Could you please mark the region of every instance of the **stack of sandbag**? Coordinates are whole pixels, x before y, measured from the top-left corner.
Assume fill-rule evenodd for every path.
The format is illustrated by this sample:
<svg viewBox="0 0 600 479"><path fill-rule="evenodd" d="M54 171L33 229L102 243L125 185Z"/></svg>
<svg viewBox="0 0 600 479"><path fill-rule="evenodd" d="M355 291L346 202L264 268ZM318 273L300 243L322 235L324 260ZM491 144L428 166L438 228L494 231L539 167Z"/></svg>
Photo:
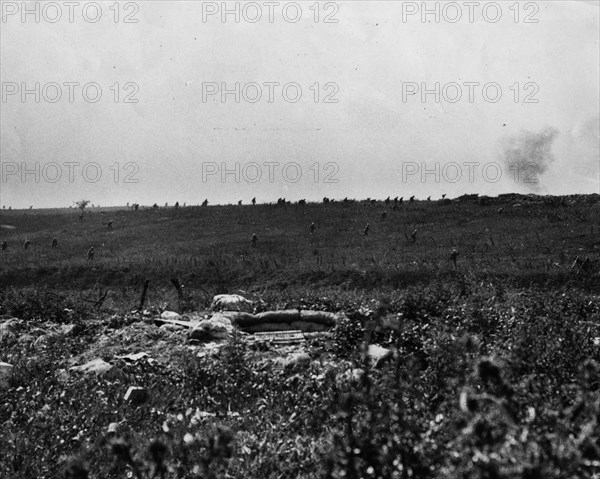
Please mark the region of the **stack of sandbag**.
<svg viewBox="0 0 600 479"><path fill-rule="evenodd" d="M223 312L222 315L226 317L236 326L245 332L251 333L260 332L285 331L324 332L335 326L338 315L329 312L291 309L293 310L271 311L254 314L242 312Z"/></svg>
<svg viewBox="0 0 600 479"><path fill-rule="evenodd" d="M233 331L233 325L229 318L226 317L220 313L219 313L212 316L210 319L204 320L194 324L189 330L189 338L201 341L228 339L231 335Z"/></svg>
<svg viewBox="0 0 600 479"><path fill-rule="evenodd" d="M232 294L223 294L214 296L211 306L211 309L215 311L230 311L253 312L253 303L240 295Z"/></svg>

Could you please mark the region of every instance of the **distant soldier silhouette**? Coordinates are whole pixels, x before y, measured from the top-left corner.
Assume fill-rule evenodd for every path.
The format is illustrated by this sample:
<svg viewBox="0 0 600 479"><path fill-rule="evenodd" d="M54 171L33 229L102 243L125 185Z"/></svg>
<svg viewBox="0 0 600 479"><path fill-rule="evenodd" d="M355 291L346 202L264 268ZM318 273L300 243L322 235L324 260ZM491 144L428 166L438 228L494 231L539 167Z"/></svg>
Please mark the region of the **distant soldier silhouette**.
<svg viewBox="0 0 600 479"><path fill-rule="evenodd" d="M411 239L414 244L416 241L417 236L418 232L418 231L416 228L411 234Z"/></svg>
<svg viewBox="0 0 600 479"><path fill-rule="evenodd" d="M370 225L368 222L364 229L364 235L367 236L368 236L370 229Z"/></svg>
<svg viewBox="0 0 600 479"><path fill-rule="evenodd" d="M208 201L209 200L205 199L202 204L203 207L206 207L208 205Z"/></svg>
<svg viewBox="0 0 600 479"><path fill-rule="evenodd" d="M238 206L242 205L242 200L239 200L238 202Z"/></svg>
<svg viewBox="0 0 600 479"><path fill-rule="evenodd" d="M252 247L256 247L256 246L258 239L257 235L254 233L253 232L251 239Z"/></svg>
<svg viewBox="0 0 600 479"><path fill-rule="evenodd" d="M107 226L107 230L112 230L113 221L108 221Z"/></svg>
<svg viewBox="0 0 600 479"><path fill-rule="evenodd" d="M175 204L175 209L178 209L179 208L179 204L178 200Z"/></svg>
<svg viewBox="0 0 600 479"><path fill-rule="evenodd" d="M55 236L52 240L52 247L53 249L58 247L58 241L56 237Z"/></svg>
<svg viewBox="0 0 600 479"><path fill-rule="evenodd" d="M255 205L256 204L256 200L255 196L252 200L252 205Z"/></svg>
<svg viewBox="0 0 600 479"><path fill-rule="evenodd" d="M27 250L31 243L29 239L27 238L24 243L23 245L23 249L26 250Z"/></svg>
<svg viewBox="0 0 600 479"><path fill-rule="evenodd" d="M314 232L316 228L315 224L313 221L312 224L310 226L310 234L312 235Z"/></svg>
<svg viewBox="0 0 600 479"><path fill-rule="evenodd" d="M89 261L93 261L94 257L94 246L91 246L91 247L88 252L87 260Z"/></svg>
<svg viewBox="0 0 600 479"><path fill-rule="evenodd" d="M1 246L2 251L5 251L8 247L7 241L5 240L3 240Z"/></svg>
<svg viewBox="0 0 600 479"><path fill-rule="evenodd" d="M456 268L457 264L457 258L459 255L459 253L455 250L457 249L453 249L452 254L451 252L450 258L453 263L455 268Z"/></svg>

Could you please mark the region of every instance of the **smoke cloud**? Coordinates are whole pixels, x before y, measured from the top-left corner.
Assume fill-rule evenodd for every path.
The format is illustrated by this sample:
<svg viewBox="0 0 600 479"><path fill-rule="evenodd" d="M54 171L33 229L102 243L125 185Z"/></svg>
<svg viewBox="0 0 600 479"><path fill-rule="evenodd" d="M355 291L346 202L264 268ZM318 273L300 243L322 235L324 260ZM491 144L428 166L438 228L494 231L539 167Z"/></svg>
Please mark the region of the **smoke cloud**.
<svg viewBox="0 0 600 479"><path fill-rule="evenodd" d="M502 163L515 181L531 191L541 191L541 179L555 160L552 150L553 143L560 132L556 129L548 126L539 132L523 131L516 135L504 138L501 143L503 151L501 157Z"/></svg>

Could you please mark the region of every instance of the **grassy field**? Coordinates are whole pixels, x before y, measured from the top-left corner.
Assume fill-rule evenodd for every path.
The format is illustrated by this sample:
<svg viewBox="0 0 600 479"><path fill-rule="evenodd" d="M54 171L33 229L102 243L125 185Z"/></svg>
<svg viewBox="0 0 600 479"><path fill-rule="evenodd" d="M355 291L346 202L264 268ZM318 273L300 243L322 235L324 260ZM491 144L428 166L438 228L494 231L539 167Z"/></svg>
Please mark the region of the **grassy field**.
<svg viewBox="0 0 600 479"><path fill-rule="evenodd" d="M571 267L576 257L596 259L600 256L600 196L545 197L513 195L483 201L476 199L389 204L367 201L311 204L86 210L81 222L76 209L0 211L1 239L9 242L0 262L0 318L20 318L0 330L0 360L15 366L7 387L0 388L0 478L236 477L303 478L600 478L600 268L597 263L585 271ZM165 310L204 315L214 294L239 292L255 302L257 311L290 308L344 311L347 318L335 327L331 338L311 341L302 349L310 355L310 364L281 363L280 359L298 351L253 343L238 335L214 353L189 343L185 333L160 330L150 320ZM70 367L100 357L114 366L110 374L86 376L68 372ZM375 369L364 352L371 343L392 350L391 360ZM137 406L122 399L131 385L147 388L149 399ZM136 313L144 280L150 279L145 314ZM146 351L152 359L129 362L116 356ZM106 433L109 423L120 423L115 438ZM181 295L172 287L172 277L185 285ZM449 258L454 248L459 254L456 267ZM86 259L91 245L96 249L93 262ZM250 242L253 232L259 237L255 248ZM52 237L58 238L59 248L51 249ZM32 246L21 248L27 236Z"/></svg>

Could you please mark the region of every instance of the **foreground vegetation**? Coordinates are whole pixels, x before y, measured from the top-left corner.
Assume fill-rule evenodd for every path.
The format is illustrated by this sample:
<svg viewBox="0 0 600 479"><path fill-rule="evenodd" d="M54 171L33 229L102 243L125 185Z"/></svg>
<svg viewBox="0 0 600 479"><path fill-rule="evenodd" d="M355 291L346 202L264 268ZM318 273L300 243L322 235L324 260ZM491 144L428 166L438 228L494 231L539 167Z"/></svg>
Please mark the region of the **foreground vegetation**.
<svg viewBox="0 0 600 479"><path fill-rule="evenodd" d="M21 478L219 477L440 478L600 478L600 303L597 270L578 274L570 268L573 255L595 255L598 204L582 203L564 207L524 204L498 215L498 205L417 205L383 221L373 220L383 205L308 205L304 207L261 207L251 214L229 207L184 211L123 213L127 226L107 233L91 221L68 226L37 217L37 226L16 215L11 223L39 239L55 236L53 229L83 228L111 243L115 257L102 253L92 265L78 259L78 248L91 242L75 236L61 239L61 252L36 250L37 257L14 251L3 262L0 314L22 320L0 331L0 360L15 365L8 387L0 389L0 477ZM151 319L165 309L204 311L212 294L242 288L261 310L305 308L347 312L330 337L306 344L311 363L281 362L281 358L297 349L258 344L239 334L217 350L190 344L185 334L157 328ZM115 366L107 373L93 376L68 371L71 366L101 357ZM369 343L391 349L393 357L375 367L364 354ZM140 280L152 278L145 314L131 312L139 302ZM402 234L418 223L419 232L431 226L433 240L408 241ZM147 399L135 405L123 399L129 385L147 388ZM252 226L268 224L272 238L263 229L257 249L248 246ZM317 236L309 236L299 218L322 221ZM374 230L368 238L355 233L368 217ZM133 257L153 244L156 249L148 262ZM180 296L168 281L176 275L186 286ZM461 253L456 269L446 256L455 246ZM134 361L116 357L144 351L150 356ZM345 235L335 229L346 223L357 224ZM193 215L203 215L202 226L189 223ZM210 230L221 240L207 245ZM123 256L132 259L127 267L117 263Z"/></svg>

